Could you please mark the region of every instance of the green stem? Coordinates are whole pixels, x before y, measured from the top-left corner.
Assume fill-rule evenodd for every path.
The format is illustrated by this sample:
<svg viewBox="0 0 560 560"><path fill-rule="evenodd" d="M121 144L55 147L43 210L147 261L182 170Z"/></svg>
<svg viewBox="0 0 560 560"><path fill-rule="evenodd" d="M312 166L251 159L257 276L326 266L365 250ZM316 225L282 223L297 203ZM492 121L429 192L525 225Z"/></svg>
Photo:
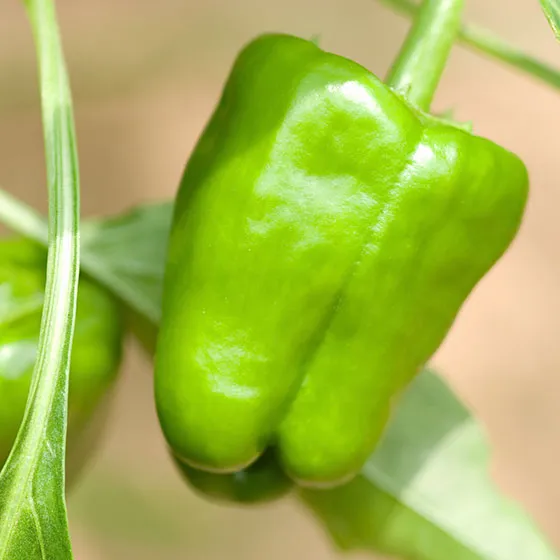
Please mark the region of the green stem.
<svg viewBox="0 0 560 560"><path fill-rule="evenodd" d="M425 0L417 14L412 27L387 78L386 83L420 108L428 111L445 66L448 57L460 27L464 0Z"/></svg>
<svg viewBox="0 0 560 560"><path fill-rule="evenodd" d="M79 267L79 183L77 154L71 98L53 0L23 0L34 35L38 58L49 206L48 239L48 253L44 302L38 348L25 411L14 446L0 474L0 559L43 559L72 560L72 554L65 501L65 454L70 355L73 337ZM28 231L43 242L46 229L38 223L37 216L4 195L0 202L9 204L15 215L12 219L26 220Z"/></svg>
<svg viewBox="0 0 560 560"><path fill-rule="evenodd" d="M560 89L560 71L553 67L529 55L518 48L495 36L488 30L472 25L462 25L459 31L457 39L465 45L499 61L508 64L522 72L529 74L547 83L555 88ZM411 0L377 0L398 12L414 18L420 8Z"/></svg>

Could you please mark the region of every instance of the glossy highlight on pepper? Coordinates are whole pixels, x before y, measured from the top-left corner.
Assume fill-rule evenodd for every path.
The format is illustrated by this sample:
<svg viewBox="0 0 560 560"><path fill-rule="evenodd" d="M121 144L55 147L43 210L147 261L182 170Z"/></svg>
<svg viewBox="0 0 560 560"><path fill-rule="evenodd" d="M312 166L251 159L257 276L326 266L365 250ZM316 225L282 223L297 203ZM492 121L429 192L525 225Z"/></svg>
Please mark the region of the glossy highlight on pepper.
<svg viewBox="0 0 560 560"><path fill-rule="evenodd" d="M163 432L176 458L189 466L213 473L232 473L252 464L269 446L274 446L284 472L301 485L326 487L341 484L354 476L378 443L397 396L440 345L470 291L509 246L520 225L528 190L527 170L517 156L490 141L422 112L356 62L322 51L314 43L286 35L265 35L251 42L237 58L218 105L187 166L177 195L165 277L163 314L156 352L155 387L157 409Z"/></svg>

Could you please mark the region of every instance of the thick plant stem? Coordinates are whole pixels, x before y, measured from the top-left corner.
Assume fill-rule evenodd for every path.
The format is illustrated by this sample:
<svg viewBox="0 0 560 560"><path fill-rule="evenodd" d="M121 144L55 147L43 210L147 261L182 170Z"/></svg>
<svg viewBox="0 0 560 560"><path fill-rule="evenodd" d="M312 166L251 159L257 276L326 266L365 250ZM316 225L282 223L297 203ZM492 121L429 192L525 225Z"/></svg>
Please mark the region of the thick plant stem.
<svg viewBox="0 0 560 560"><path fill-rule="evenodd" d="M464 5L464 0L424 0L401 50L386 79L386 83L405 97L412 103L424 110L428 111L451 49L461 25L461 17Z"/></svg>

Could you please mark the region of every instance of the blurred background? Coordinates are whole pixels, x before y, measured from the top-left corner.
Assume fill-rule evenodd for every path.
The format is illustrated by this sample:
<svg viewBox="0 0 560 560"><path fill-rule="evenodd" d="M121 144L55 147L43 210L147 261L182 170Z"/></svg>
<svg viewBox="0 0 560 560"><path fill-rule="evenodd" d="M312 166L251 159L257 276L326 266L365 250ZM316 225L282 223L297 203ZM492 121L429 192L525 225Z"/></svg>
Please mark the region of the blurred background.
<svg viewBox="0 0 560 560"><path fill-rule="evenodd" d="M74 93L82 180L83 216L117 213L134 205L172 197L188 155L214 105L234 56L246 41L263 31L284 31L307 37L319 35L322 47L356 60L383 77L407 29L409 22L371 0L236 0L158 0L58 0L57 4ZM515 245L474 292L434 361L458 393L483 422L492 441L494 476L504 491L521 501L560 548L560 486L557 466L560 459L560 255L558 248L560 192L557 132L560 128L560 93L496 63L456 47L433 107L437 111L454 108L457 120L473 121L475 130L518 153L527 163L533 183L527 218ZM149 559L159 558L192 560L282 558L327 560L337 556L319 527L290 500L254 511L220 507L199 500L181 481L167 459L152 403L151 366L136 346L130 345L108 432L92 464L70 497L69 512L78 560ZM46 211L42 136L33 45L20 1L3 2L0 24L0 185L40 209ZM467 0L467 20L485 26L540 58L560 66L560 51L535 0Z"/></svg>

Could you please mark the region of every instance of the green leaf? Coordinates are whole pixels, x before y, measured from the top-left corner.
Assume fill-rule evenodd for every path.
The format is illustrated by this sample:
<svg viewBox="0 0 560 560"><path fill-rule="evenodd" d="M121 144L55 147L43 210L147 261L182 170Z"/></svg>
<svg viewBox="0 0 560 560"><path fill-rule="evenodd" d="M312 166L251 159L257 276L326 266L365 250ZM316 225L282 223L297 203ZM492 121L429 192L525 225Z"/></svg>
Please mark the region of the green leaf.
<svg viewBox="0 0 560 560"><path fill-rule="evenodd" d="M464 25L459 29L458 38L460 42L482 53L505 63L546 83L555 88L560 88L560 70L540 61L497 37L488 31L472 25ZM377 0L380 2L410 17L414 17L420 5L412 0ZM558 0L541 0L549 3L553 3L558 11Z"/></svg>
<svg viewBox="0 0 560 560"><path fill-rule="evenodd" d="M300 497L323 522L338 546L345 550L363 550L394 555L405 560L552 560L557 558L519 507L499 493L489 474L489 447L480 426L439 377L426 370L410 386L400 404L381 444L365 466L360 476L348 485L336 489L319 491L301 490Z"/></svg>
<svg viewBox="0 0 560 560"><path fill-rule="evenodd" d="M0 475L0 560L72 559L64 495L64 472L69 362L75 314L78 268L79 185L76 147L70 94L53 4L50 0L26 0L25 4L35 37L39 63L49 202L49 226L47 279L38 354L24 418L14 447Z"/></svg>
<svg viewBox="0 0 560 560"><path fill-rule="evenodd" d="M560 0L540 0L541 5L547 19L557 39L560 40Z"/></svg>
<svg viewBox="0 0 560 560"><path fill-rule="evenodd" d="M161 300L166 249L172 214L172 203L162 203L154 205L141 207L119 217L102 220L90 221L83 225L81 234L82 252L82 267L92 276L105 285L130 307L156 325L161 317Z"/></svg>

